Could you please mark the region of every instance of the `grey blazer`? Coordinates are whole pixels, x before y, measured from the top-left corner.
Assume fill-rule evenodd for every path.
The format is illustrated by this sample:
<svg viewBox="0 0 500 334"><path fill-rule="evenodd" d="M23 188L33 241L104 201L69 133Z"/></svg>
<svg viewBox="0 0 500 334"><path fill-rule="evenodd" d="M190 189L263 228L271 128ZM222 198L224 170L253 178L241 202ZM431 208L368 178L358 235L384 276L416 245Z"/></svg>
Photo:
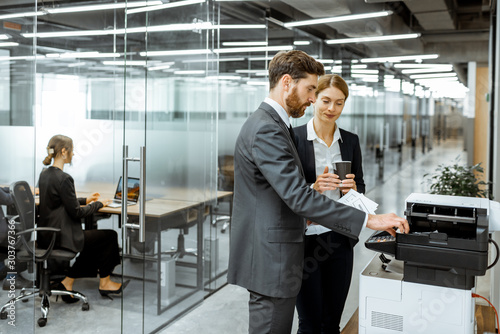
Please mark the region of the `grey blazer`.
<svg viewBox="0 0 500 334"><path fill-rule="evenodd" d="M235 154L235 174L234 197L228 277L228 282L269 297L287 298L296 297L301 286L304 257L304 234L306 226L304 217L327 227L337 232L357 240L366 216L364 212L335 202L320 194L309 187L304 178L304 174L296 148L285 124L275 110L268 103L263 103L245 122L236 141ZM319 250L318 256L329 250L326 244L325 249Z"/></svg>

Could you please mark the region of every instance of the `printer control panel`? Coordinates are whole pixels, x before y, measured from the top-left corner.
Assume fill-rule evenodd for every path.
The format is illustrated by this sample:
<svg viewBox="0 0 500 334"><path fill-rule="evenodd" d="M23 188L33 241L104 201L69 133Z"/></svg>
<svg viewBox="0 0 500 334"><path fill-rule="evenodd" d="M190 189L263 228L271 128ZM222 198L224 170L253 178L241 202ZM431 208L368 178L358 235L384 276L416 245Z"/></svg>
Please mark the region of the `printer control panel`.
<svg viewBox="0 0 500 334"><path fill-rule="evenodd" d="M387 233L388 232L383 231L382 234L378 233L376 233L370 237L367 241L367 243L389 242L394 241L395 241L395 237Z"/></svg>
<svg viewBox="0 0 500 334"><path fill-rule="evenodd" d="M396 238L385 231L377 231L369 237L365 243L365 246L369 249L386 254L395 255L396 249Z"/></svg>

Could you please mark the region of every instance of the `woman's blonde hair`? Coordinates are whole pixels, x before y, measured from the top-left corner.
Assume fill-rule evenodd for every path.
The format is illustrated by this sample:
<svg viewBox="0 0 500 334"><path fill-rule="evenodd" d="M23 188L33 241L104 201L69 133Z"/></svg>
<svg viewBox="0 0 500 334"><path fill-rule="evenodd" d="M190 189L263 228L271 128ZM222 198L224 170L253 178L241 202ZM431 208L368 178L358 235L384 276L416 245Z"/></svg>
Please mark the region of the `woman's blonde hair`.
<svg viewBox="0 0 500 334"><path fill-rule="evenodd" d="M315 94L317 98L319 94L319 93L324 90L330 87L334 87L339 89L345 95L345 99L346 101L349 94L349 92L348 85L342 77L336 74L328 74L321 76L318 82L318 85Z"/></svg>
<svg viewBox="0 0 500 334"><path fill-rule="evenodd" d="M63 153L61 152L64 147L68 152L72 152L73 148L73 143L72 139L66 136L62 135L55 135L50 139L47 147L47 151L48 155L43 161L43 165L49 165L52 163L52 159Z"/></svg>

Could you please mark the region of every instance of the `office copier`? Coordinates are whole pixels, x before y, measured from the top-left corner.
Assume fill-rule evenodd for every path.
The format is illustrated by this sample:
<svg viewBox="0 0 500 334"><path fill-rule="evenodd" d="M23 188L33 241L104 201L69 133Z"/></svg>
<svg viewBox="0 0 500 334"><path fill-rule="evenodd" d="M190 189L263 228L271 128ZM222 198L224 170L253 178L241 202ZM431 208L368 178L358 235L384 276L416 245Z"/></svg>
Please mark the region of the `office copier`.
<svg viewBox="0 0 500 334"><path fill-rule="evenodd" d="M379 257L375 256L360 274L359 299L359 334L412 333L460 333L469 334L474 333L474 312L475 304L472 296L475 286L475 277L484 275L488 267L488 253L489 231L498 229L498 204L491 211L489 199L478 198L423 194L411 194L406 200L405 216L410 226L410 234L397 233L395 238L386 232L376 232L364 243L367 248L382 253ZM494 225L489 219L495 215Z"/></svg>

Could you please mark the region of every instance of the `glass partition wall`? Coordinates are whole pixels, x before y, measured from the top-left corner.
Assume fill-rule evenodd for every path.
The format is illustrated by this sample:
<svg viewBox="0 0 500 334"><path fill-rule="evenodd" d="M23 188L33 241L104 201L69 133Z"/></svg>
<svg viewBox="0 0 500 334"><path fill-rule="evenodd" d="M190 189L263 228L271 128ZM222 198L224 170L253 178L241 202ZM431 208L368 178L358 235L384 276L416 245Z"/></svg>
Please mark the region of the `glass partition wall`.
<svg viewBox="0 0 500 334"><path fill-rule="evenodd" d="M120 181L123 190L125 175L132 188L140 187L139 204L104 210L81 223L86 228L111 229L118 233L121 264L115 268L112 279L118 282L129 282L122 296L109 300L98 293L98 277L78 279L73 287L88 297L91 310L82 312L80 304L65 304L53 297L47 325L83 333L102 331L114 333L150 333L159 331L226 284L234 177L234 144L242 124L268 94L267 70L269 61L279 50L301 49L323 62L327 73L340 73L349 84L350 92L339 126L360 136L367 191L411 159L412 125L434 115L426 110L430 103L402 92L384 89L383 82L369 83L353 75L360 65L350 66L353 56L325 45L322 40L298 29L287 29L269 20L265 6L243 2L193 1L61 1L41 3L35 0L21 0L0 5L0 19L7 44L0 43L0 153L5 159L0 175L0 185L7 186L16 181L26 180L35 190L47 151L47 142L54 134L63 134L73 138L75 155L72 164L63 169L73 177L78 196L99 192L102 198L113 198ZM37 329L37 320L41 315L39 297L16 305L16 328L0 323L7 333L32 333ZM314 114L310 106L304 117L292 122L294 126L305 124ZM33 281L37 270L26 270L21 275ZM0 294L3 303L7 301L7 294ZM13 209L4 206L5 211L14 214Z"/></svg>

